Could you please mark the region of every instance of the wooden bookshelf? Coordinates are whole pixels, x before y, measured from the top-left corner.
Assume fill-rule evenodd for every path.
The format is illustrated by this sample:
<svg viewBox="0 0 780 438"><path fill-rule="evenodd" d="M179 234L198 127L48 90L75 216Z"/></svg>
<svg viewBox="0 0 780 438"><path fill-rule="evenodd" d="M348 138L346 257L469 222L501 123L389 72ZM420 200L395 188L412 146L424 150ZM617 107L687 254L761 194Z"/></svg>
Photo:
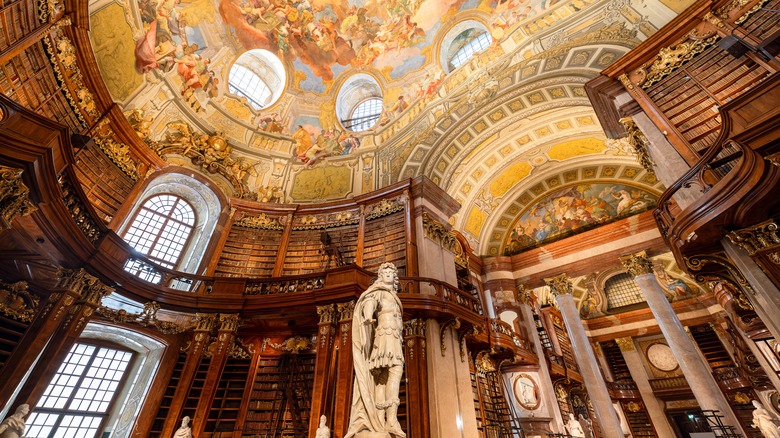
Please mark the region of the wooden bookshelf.
<svg viewBox="0 0 780 438"><path fill-rule="evenodd" d="M470 360L470 372L473 397L477 419L477 429L480 437L489 437L496 436L499 427L511 427L511 416L505 395L501 374L497 372L477 373L473 360Z"/></svg>
<svg viewBox="0 0 780 438"><path fill-rule="evenodd" d="M135 183L112 162L94 142L89 142L77 153L75 167L78 179L87 197L100 217L107 223L112 219L121 205L127 198Z"/></svg>
<svg viewBox="0 0 780 438"><path fill-rule="evenodd" d="M12 58L0 67L0 92L16 102L44 116L68 127L75 133L84 133L88 129L80 120L70 105L57 78L43 41L37 41L18 55ZM0 29L0 35L5 31Z"/></svg>
<svg viewBox="0 0 780 438"><path fill-rule="evenodd" d="M383 262L393 262L399 270L399 275L406 275L406 235L404 211L399 211L391 214L365 221L365 229L363 263L362 267L370 271L376 271Z"/></svg>
<svg viewBox="0 0 780 438"><path fill-rule="evenodd" d="M200 397L200 395L203 390L211 360L210 358L203 357L200 361L198 368L185 400L181 417L190 416L193 426L191 427L195 428L194 424L207 420L200 418L195 418L194 414L195 414Z"/></svg>
<svg viewBox="0 0 780 438"><path fill-rule="evenodd" d="M283 275L290 275L307 274L320 271L323 265L322 244L320 240L322 229L293 229L291 233L287 251L284 262L283 269Z"/></svg>
<svg viewBox="0 0 780 438"><path fill-rule="evenodd" d="M2 315L0 315L0 369L1 371L26 331L29 326L27 323L20 322Z"/></svg>
<svg viewBox="0 0 780 438"><path fill-rule="evenodd" d="M258 361L254 383L249 401L242 436L246 438L295 438L307 436L311 403L311 393L313 389L315 354L299 354L297 355L284 355L276 357L261 357ZM289 393L295 400L295 407L286 399L287 388L291 388Z"/></svg>
<svg viewBox="0 0 780 438"><path fill-rule="evenodd" d="M34 1L0 0L0 53L42 25L38 19L38 8L41 3Z"/></svg>
<svg viewBox="0 0 780 438"><path fill-rule="evenodd" d="M283 231L279 230L258 229L234 225L231 229L221 254L214 274L218 276L255 277L271 277L279 249Z"/></svg>
<svg viewBox="0 0 780 438"><path fill-rule="evenodd" d="M625 416L633 437L655 437L657 435L654 429L648 413L644 405L641 401L634 401L632 406L630 401L623 401L621 402ZM635 410L638 405L639 410L633 411Z"/></svg>
<svg viewBox="0 0 780 438"><path fill-rule="evenodd" d="M701 156L708 147L712 145L720 133L721 121L718 110L719 106L740 95L751 88L770 74L764 67L745 56L735 58L717 45L713 45L697 56L691 61L647 89L647 95L697 153Z"/></svg>
<svg viewBox="0 0 780 438"><path fill-rule="evenodd" d="M240 410L246 384L252 362L251 358L228 358L217 386L216 392L204 431L204 437L223 438L232 437L236 426L236 421Z"/></svg>
<svg viewBox="0 0 780 438"><path fill-rule="evenodd" d="M153 420L151 429L149 433L149 438L159 438L161 435L165 421L169 414L169 409L172 403L176 388L178 387L181 374L187 355L186 353L179 353L179 355L170 380L169 381L154 420Z"/></svg>

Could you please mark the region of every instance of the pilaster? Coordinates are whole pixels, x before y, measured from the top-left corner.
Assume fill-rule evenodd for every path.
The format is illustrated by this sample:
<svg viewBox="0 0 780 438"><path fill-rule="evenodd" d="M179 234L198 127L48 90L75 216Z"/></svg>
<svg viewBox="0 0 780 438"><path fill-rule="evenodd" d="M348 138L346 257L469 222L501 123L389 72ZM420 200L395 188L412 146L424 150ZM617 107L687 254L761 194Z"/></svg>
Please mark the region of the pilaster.
<svg viewBox="0 0 780 438"><path fill-rule="evenodd" d="M404 322L404 340L406 384L407 436L416 437L426 437L430 436L428 384L428 376L426 350L426 335L427 323L425 318L417 317Z"/></svg>
<svg viewBox="0 0 780 438"><path fill-rule="evenodd" d="M161 436L172 436L175 431L180 426L181 420L181 415L187 395L194 379L204 351L207 347L211 332L216 322L216 315L212 314L196 313L196 325L194 329L192 341L190 342L185 361L180 374L179 382L174 394L163 429Z"/></svg>
<svg viewBox="0 0 780 438"><path fill-rule="evenodd" d="M338 343L338 334L337 330L338 314L335 303L316 307L319 319L314 372L314 385L312 393L311 420L309 426L309 435L313 437L319 424L317 420L322 415L326 415L331 423L334 421L332 397L335 384L334 380L333 365L335 357L334 351Z"/></svg>
<svg viewBox="0 0 780 438"><path fill-rule="evenodd" d="M199 421L194 422L193 429L193 436L204 436L204 430L213 402L221 375L228 357L234 344L240 319L238 314L219 314L219 326L216 339L208 348L208 353L212 354L203 388L199 396L198 403L194 417Z"/></svg>
<svg viewBox="0 0 780 438"><path fill-rule="evenodd" d="M352 323L355 301L337 304L338 323L339 328L338 337L335 342L335 352L336 357L335 364L336 370L333 379L335 383L335 389L332 430L336 436L343 435L348 431L354 380L353 371L352 332Z"/></svg>

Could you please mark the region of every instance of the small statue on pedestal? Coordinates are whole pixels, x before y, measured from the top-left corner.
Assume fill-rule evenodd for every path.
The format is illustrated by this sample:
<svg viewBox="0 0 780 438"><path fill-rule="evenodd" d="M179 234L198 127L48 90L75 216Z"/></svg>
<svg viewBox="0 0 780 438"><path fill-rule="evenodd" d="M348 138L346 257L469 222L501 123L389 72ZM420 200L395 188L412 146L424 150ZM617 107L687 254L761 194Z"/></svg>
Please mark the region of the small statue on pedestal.
<svg viewBox="0 0 780 438"><path fill-rule="evenodd" d="M5 419L0 425L0 438L22 438L25 430L25 421L24 417L29 413L30 409L28 404L22 404L17 407L14 414L13 414Z"/></svg>
<svg viewBox="0 0 780 438"><path fill-rule="evenodd" d="M752 403L756 409L753 412L753 427L757 428L765 438L780 438L780 428L777 422L770 412L757 400L753 400Z"/></svg>
<svg viewBox="0 0 780 438"><path fill-rule="evenodd" d="M585 418L582 414L579 414L578 421L584 432L584 436L587 438L593 438L594 436L593 434L592 423L589 419Z"/></svg>
<svg viewBox="0 0 780 438"><path fill-rule="evenodd" d="M181 426L174 434L173 438L192 438L193 436L191 431L190 422L191 420L189 416L185 416L182 420Z"/></svg>
<svg viewBox="0 0 780 438"><path fill-rule="evenodd" d="M392 263L383 263L378 270L378 278L359 298L354 309L352 328L353 353L355 376L349 427L348 431L344 438L405 438L406 434L401 428L397 418L399 403L399 389L404 367L402 305L396 293L399 283L397 269Z"/></svg>
<svg viewBox="0 0 780 438"><path fill-rule="evenodd" d="M315 438L331 438L331 434L330 429L326 426L327 418L325 415L321 415L319 423L319 426L316 432Z"/></svg>

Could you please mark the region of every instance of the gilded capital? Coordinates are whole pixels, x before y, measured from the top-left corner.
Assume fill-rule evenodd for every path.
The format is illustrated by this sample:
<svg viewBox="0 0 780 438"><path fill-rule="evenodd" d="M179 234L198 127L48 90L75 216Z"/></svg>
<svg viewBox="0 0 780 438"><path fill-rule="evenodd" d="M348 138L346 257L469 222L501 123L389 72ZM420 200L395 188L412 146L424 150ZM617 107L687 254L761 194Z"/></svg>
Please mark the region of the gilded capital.
<svg viewBox="0 0 780 438"><path fill-rule="evenodd" d="M115 289L104 284L96 277L89 274L83 269L70 270L61 268L58 272L59 281L57 287L61 289L66 289L80 296L86 303L99 306L103 297L114 291Z"/></svg>
<svg viewBox="0 0 780 438"><path fill-rule="evenodd" d="M653 266L645 251L634 254L620 257L620 260L623 266L632 277L648 274L653 274Z"/></svg>
<svg viewBox="0 0 780 438"><path fill-rule="evenodd" d="M404 336L407 337L415 336L423 338L426 338L427 320L422 317L418 317L404 322Z"/></svg>
<svg viewBox="0 0 780 438"><path fill-rule="evenodd" d="M353 314L356 301L353 300L345 303L337 303L337 310L339 318L339 321L351 320L353 318Z"/></svg>
<svg viewBox="0 0 780 438"><path fill-rule="evenodd" d="M21 281L13 283L8 283L0 281L0 313L15 320L28 323L32 321L39 306L39 298L27 291L28 287L27 282Z"/></svg>
<svg viewBox="0 0 780 438"><path fill-rule="evenodd" d="M29 190L23 182L22 177L23 170L21 169L3 166L0 165L0 229L10 229L12 221L17 217L28 215L38 209L36 208L29 199Z"/></svg>
<svg viewBox="0 0 780 438"><path fill-rule="evenodd" d="M564 273L554 277L545 279L546 284L551 288L551 292L554 296L558 297L559 295L572 294L572 283L568 275Z"/></svg>
<svg viewBox="0 0 780 438"><path fill-rule="evenodd" d="M213 329L216 318L215 314L196 313L195 318L195 326L194 331L209 332Z"/></svg>
<svg viewBox="0 0 780 438"><path fill-rule="evenodd" d="M238 329L240 321L239 314L219 314L219 322L220 324L219 331L231 332L235 333Z"/></svg>
<svg viewBox="0 0 780 438"><path fill-rule="evenodd" d="M329 305L318 306L316 307L317 313L320 317L319 324L331 324L336 322L337 313L335 304L327 304Z"/></svg>
<svg viewBox="0 0 780 438"><path fill-rule="evenodd" d="M633 341L631 337L624 337L620 338L615 338L615 341L619 348L621 352L627 352L634 351L635 347Z"/></svg>

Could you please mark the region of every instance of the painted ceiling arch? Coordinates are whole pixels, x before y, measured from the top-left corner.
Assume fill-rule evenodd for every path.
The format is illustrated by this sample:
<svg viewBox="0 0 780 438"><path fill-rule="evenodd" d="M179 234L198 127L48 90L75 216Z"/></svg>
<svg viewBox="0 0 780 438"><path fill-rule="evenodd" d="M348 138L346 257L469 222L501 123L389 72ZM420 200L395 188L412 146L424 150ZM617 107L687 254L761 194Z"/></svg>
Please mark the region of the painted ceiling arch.
<svg viewBox="0 0 780 438"><path fill-rule="evenodd" d="M90 5L93 47L103 79L117 102L127 112L137 111L148 121L144 138L152 142L164 141L180 121L196 133L222 133L233 148L231 160L251 168L237 173L249 196L272 187L286 194L281 201L306 202L340 199L377 189L409 176L426 175L462 203L489 205L489 217L507 209L515 186L488 200L491 182L506 172L505 165L530 166L528 180L540 177L549 162L567 166L590 153L607 157L616 147L594 148L593 143L604 140L582 85L674 16L662 0L560 0L555 2L472 0L422 0L403 7L400 1L380 6L376 0L296 2L284 0L220 0L215 2L155 0L95 0ZM358 136L357 146L346 152L325 134L330 126L338 127L335 112L338 89L353 73L377 77L387 110L400 95L412 96L409 108L390 114L388 121ZM260 112L224 92L231 63L249 46L278 53L287 71L287 86L280 100ZM489 30L495 43L468 63L444 76L439 60L445 34L465 20L477 20ZM485 219L479 230L468 232L470 210L465 209L450 220L486 255L495 244L482 239L498 225ZM190 90L186 85L189 72L179 66L190 54L204 72L213 72L219 83ZM285 40L283 34L270 38L266 23L252 24L261 18L278 22L291 39L308 31L317 44L325 31L335 35L326 47ZM324 142L333 152L304 159L294 134L300 124L312 143ZM316 186L318 174L339 175L339 188L323 198L302 188ZM154 48L136 74L119 73L119 63L138 62L145 39ZM577 139L581 143L559 159L548 156L551 148ZM178 37L171 21L160 24L159 17L173 10L180 25ZM374 20L365 39L356 33L361 20ZM398 30L383 30L379 18L398 25ZM188 165L187 157L162 157L181 165ZM287 14L271 17L268 11L282 8ZM633 157L614 158L625 166ZM106 48L114 41L119 48L112 52ZM367 53L382 46L384 53ZM151 17L159 20L153 31ZM105 23L118 23L109 29Z"/></svg>

